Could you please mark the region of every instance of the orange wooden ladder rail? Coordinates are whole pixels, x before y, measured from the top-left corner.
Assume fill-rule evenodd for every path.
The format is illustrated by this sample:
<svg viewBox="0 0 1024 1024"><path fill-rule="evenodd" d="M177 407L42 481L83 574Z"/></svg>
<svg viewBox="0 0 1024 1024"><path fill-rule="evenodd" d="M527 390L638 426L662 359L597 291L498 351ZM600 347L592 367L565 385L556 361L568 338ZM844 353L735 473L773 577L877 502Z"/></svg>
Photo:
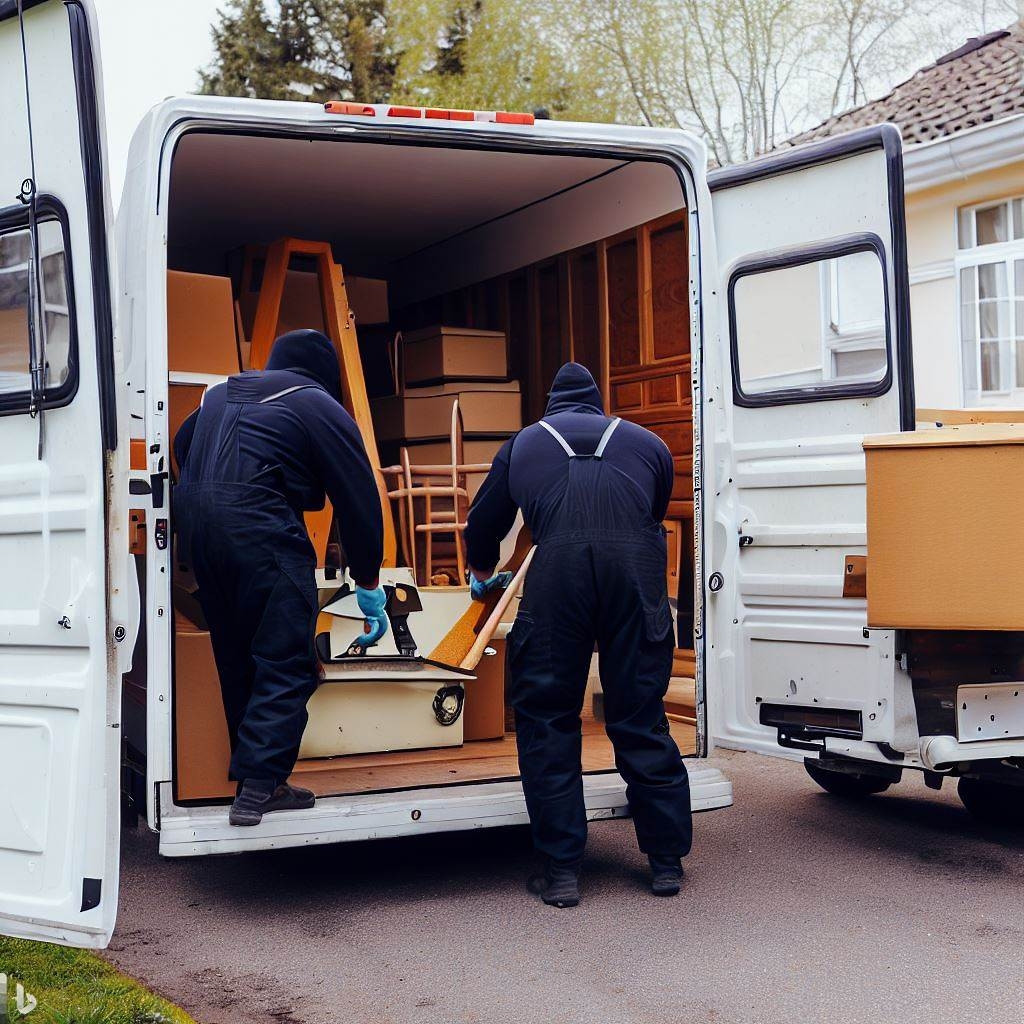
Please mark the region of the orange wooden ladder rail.
<svg viewBox="0 0 1024 1024"><path fill-rule="evenodd" d="M250 364L255 370L264 367L276 338L288 269L292 256L315 257L323 316L326 332L335 346L341 367L343 402L358 426L374 472L384 525L384 566L396 566L397 543L391 505L381 468L354 321L348 302L342 268L335 263L329 242L283 238L272 243L267 250L264 270L251 338ZM323 510L306 514L306 524L321 564L333 516L333 510L328 500Z"/></svg>

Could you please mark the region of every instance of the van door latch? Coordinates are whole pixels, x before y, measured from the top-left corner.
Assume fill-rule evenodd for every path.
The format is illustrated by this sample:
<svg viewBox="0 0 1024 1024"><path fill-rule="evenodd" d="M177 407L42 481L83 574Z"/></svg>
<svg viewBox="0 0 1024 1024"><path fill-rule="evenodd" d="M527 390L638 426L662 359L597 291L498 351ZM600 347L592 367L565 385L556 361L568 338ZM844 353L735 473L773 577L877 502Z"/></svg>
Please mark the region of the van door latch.
<svg viewBox="0 0 1024 1024"><path fill-rule="evenodd" d="M752 545L754 541L754 537L750 535L740 534L739 539L739 547L741 548Z"/></svg>

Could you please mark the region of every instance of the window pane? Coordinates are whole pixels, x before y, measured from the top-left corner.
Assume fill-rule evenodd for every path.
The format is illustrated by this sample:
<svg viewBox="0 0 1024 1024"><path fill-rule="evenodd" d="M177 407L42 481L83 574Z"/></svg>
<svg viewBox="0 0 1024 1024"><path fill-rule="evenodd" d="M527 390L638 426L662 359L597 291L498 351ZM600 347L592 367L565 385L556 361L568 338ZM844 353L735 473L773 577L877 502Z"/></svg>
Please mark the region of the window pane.
<svg viewBox="0 0 1024 1024"><path fill-rule="evenodd" d="M998 342L981 342L981 391L1000 391L999 373Z"/></svg>
<svg viewBox="0 0 1024 1024"><path fill-rule="evenodd" d="M1016 353L1016 359L1015 388L1024 388L1024 341L1019 339L1015 347Z"/></svg>
<svg viewBox="0 0 1024 1024"><path fill-rule="evenodd" d="M1012 204L1013 218L1013 237L1016 239L1024 239L1024 198L1019 198L1014 200Z"/></svg>
<svg viewBox="0 0 1024 1024"><path fill-rule="evenodd" d="M637 245L635 239L629 239L607 248L607 286L608 290L610 363L613 369L640 365L640 341L639 296Z"/></svg>
<svg viewBox="0 0 1024 1024"><path fill-rule="evenodd" d="M1007 241L1009 237L1007 218L1008 207L1004 202L1000 204L975 211L975 221L977 236L976 245L994 244Z"/></svg>
<svg viewBox="0 0 1024 1024"><path fill-rule="evenodd" d="M961 297L961 339L965 342L976 342L977 288L977 273L976 268L970 267L962 269L960 275Z"/></svg>
<svg viewBox="0 0 1024 1024"><path fill-rule="evenodd" d="M28 323L29 289L28 263L30 252L29 232L25 230L8 234L0 238L0 393L9 393L27 390L29 386L29 338Z"/></svg>
<svg viewBox="0 0 1024 1024"><path fill-rule="evenodd" d="M972 248L974 244L973 235L974 210L970 208L959 209L957 215L958 233L958 246L962 249Z"/></svg>
<svg viewBox="0 0 1024 1024"><path fill-rule="evenodd" d="M0 393L8 394L28 391L30 387L29 320L29 268L31 246L29 230L24 229L0 237ZM57 221L44 221L39 224L39 240L42 271L42 301L44 312L44 327L39 340L45 345L46 387L59 387L68 377L71 333L67 294L66 270L61 227Z"/></svg>
<svg viewBox="0 0 1024 1024"><path fill-rule="evenodd" d="M981 339L994 339L1007 338L1010 333L1009 319L1010 315L1010 306L1006 293L1006 263L985 264L978 267L979 301L979 320L980 335Z"/></svg>
<svg viewBox="0 0 1024 1024"><path fill-rule="evenodd" d="M746 275L736 280L732 295L735 320L735 337L741 387L749 395L786 389L876 382L884 378L887 366L885 327L885 293L881 264L873 253L853 253L836 258ZM838 322L823 312L831 309Z"/></svg>

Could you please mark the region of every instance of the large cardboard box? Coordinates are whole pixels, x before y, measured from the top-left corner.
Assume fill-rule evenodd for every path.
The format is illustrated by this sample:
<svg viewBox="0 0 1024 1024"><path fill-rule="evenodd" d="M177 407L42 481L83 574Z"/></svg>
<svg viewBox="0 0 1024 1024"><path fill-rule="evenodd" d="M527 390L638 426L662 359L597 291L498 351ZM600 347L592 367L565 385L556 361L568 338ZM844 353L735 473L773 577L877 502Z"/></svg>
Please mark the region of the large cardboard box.
<svg viewBox="0 0 1024 1024"><path fill-rule="evenodd" d="M506 646L505 640L494 639L489 647L495 651L494 655L484 655L476 669L476 679L467 682L464 711L464 740L468 741L503 738L505 730L505 680Z"/></svg>
<svg viewBox="0 0 1024 1024"><path fill-rule="evenodd" d="M382 280L345 274L344 277L349 305L357 325L387 324L390 318L389 314L387 280Z"/></svg>
<svg viewBox="0 0 1024 1024"><path fill-rule="evenodd" d="M404 395L381 398L373 402L373 412L377 438L380 442L450 438L453 401L458 400L462 418L464 436L506 434L520 430L522 423L520 386L517 381L470 384L453 383L407 390Z"/></svg>
<svg viewBox="0 0 1024 1024"><path fill-rule="evenodd" d="M504 333L468 328L436 326L404 333L401 356L405 386L432 384L449 381L502 380L508 377L506 340Z"/></svg>
<svg viewBox="0 0 1024 1024"><path fill-rule="evenodd" d="M168 270L167 277L168 368L172 371L223 375L238 374L240 367L230 278Z"/></svg>
<svg viewBox="0 0 1024 1024"><path fill-rule="evenodd" d="M217 671L209 632L201 629L177 608L175 618L174 700L177 798L183 801L206 800L233 797L236 785L229 780L230 744Z"/></svg>
<svg viewBox="0 0 1024 1024"><path fill-rule="evenodd" d="M1024 533L1020 526L1020 510L1024 505L1024 424L983 424L868 438L864 442L867 470L867 588L868 622L871 627L948 630L1024 630Z"/></svg>

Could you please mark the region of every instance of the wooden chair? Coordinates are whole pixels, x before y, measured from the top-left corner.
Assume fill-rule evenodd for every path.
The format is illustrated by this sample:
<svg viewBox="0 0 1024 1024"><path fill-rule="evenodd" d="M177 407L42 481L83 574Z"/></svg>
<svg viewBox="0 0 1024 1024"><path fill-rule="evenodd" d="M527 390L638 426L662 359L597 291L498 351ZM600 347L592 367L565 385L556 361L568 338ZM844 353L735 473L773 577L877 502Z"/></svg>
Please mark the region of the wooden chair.
<svg viewBox="0 0 1024 1024"><path fill-rule="evenodd" d="M390 498L397 503L399 525L404 550L420 584L430 584L437 569L453 569L459 585L465 581L467 569L463 538L469 506L467 474L489 471L489 464L465 464L462 419L457 400L453 400L450 439L450 462L442 465L413 466L407 446L401 449L401 466L385 468L385 474L397 479L398 487L390 491ZM437 540L446 536L450 537L453 551L447 565L438 565Z"/></svg>

